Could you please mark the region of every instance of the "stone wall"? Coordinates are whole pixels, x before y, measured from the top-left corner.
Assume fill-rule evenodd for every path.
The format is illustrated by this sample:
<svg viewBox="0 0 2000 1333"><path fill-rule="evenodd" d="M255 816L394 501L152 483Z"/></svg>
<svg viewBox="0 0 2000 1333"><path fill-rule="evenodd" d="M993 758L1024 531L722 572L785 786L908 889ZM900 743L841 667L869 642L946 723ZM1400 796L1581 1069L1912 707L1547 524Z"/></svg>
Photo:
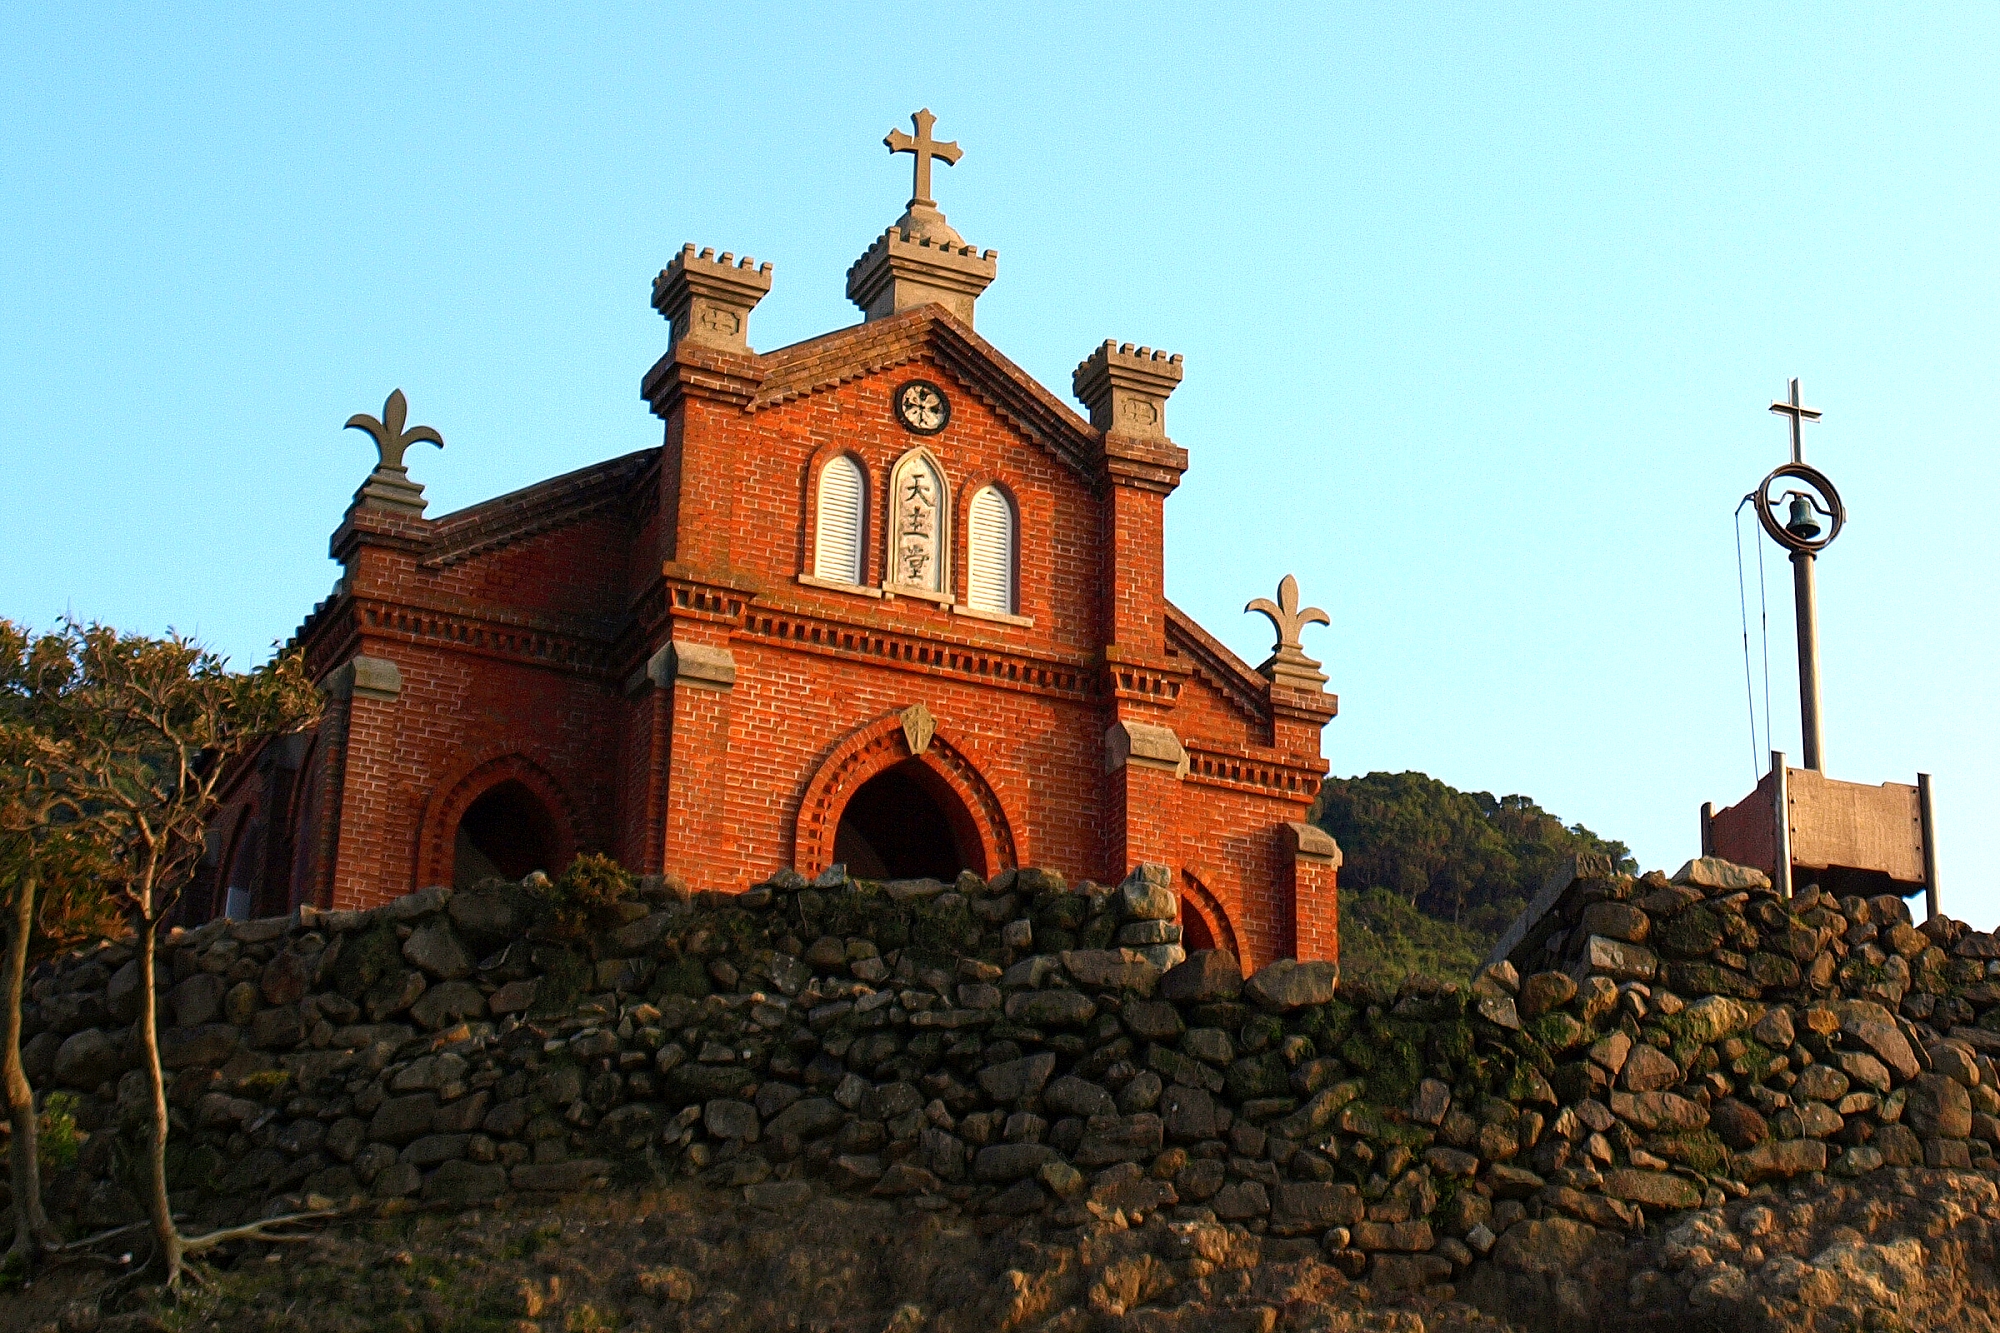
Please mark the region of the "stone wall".
<svg viewBox="0 0 2000 1333"><path fill-rule="evenodd" d="M1451 1282L1512 1229L1558 1219L1621 1234L1676 1210L1717 1207L1767 1181L1919 1163L1992 1168L1999 1134L2000 941L1943 919L1913 929L1900 899L1776 898L1757 873L1710 860L1633 880L1586 861L1568 868L1502 959L1466 987L1413 980L1395 993L1336 986L1332 964L1279 961L1244 979L1227 953L1181 954L1165 872L1144 867L1116 889L1032 871L880 885L787 873L745 894L688 894L649 878L612 926L583 941L536 937L529 893L515 885L426 890L373 910L209 925L162 943L162 1046L174 1109L176 1209L218 1223L336 1200L464 1202L681 1173L780 1209L818 1185L907 1199L911 1207L1078 1224L1114 1215L1214 1220L1318 1245L1343 1272L1391 1288ZM115 943L44 966L33 979L26 1054L37 1087L71 1092L86 1139L78 1166L49 1182L51 1210L81 1229L136 1216L124 1174L145 1098L129 1025L138 1004L129 946Z"/></svg>

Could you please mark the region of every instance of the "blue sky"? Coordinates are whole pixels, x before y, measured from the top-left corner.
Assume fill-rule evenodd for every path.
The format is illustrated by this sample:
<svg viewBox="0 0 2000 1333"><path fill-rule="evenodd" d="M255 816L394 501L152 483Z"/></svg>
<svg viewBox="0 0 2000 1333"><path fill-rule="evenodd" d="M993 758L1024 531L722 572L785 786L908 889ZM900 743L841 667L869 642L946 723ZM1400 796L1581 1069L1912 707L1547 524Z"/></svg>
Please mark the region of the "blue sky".
<svg viewBox="0 0 2000 1333"><path fill-rule="evenodd" d="M45 625L65 611L134 628L192 630L246 664L288 634L335 578L325 541L373 455L341 422L399 386L450 447L411 455L436 514L658 439L637 382L665 345L648 283L684 240L772 260L777 284L751 322L763 350L854 322L844 271L903 205L909 173L879 139L924 104L967 154L935 187L955 227L1002 258L978 327L1052 390L1106 336L1185 354L1167 425L1193 462L1168 511L1170 595L1253 662L1269 633L1239 609L1289 570L1334 626L1307 632L1343 703L1324 740L1335 774L1417 767L1464 788L1525 792L1670 870L1694 850L1699 802L1734 802L1753 782L1730 515L1737 498L1785 457L1785 426L1764 409L1794 374L1826 415L1807 445L1847 498L1852 524L1820 566L1829 773L1868 783L1936 775L1946 908L1985 926L2000 918L1995 596L1988 571L2000 352L2000 7L1824 6L1269 7L1247 19L1167 6L870 6L215 8L14 6L0 36L0 614ZM1775 746L1798 751L1788 570L1769 550Z"/></svg>

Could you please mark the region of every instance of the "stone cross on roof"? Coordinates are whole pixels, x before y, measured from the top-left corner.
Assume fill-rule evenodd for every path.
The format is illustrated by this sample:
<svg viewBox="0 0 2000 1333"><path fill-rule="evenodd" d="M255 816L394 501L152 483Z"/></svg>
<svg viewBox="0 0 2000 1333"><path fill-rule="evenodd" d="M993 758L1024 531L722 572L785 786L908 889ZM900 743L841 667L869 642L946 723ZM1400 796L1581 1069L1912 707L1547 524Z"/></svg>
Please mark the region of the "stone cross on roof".
<svg viewBox="0 0 2000 1333"><path fill-rule="evenodd" d="M899 130L892 129L883 141L893 154L907 152L914 155L913 192L909 207L935 207L935 201L931 196L931 167L933 158L940 159L950 166L962 158L962 151L954 141L940 142L932 139L931 130L937 118L926 108L913 113L911 119L918 133L914 137Z"/></svg>

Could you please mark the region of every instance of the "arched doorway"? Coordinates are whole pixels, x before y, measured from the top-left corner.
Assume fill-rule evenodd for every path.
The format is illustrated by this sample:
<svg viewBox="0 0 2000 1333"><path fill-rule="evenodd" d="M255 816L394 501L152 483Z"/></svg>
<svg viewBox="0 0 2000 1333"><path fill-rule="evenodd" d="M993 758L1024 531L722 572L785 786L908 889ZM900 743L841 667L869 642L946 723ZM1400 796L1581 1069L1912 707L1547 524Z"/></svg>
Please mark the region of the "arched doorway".
<svg viewBox="0 0 2000 1333"><path fill-rule="evenodd" d="M913 757L887 767L861 785L847 802L840 815L834 843L834 860L846 863L851 874L865 879L907 879L928 877L950 882L965 868L984 875L984 857L976 825L953 789L922 761Z"/></svg>
<svg viewBox="0 0 2000 1333"><path fill-rule="evenodd" d="M556 821L536 794L519 780L509 779L493 786L475 799L460 818L454 840L454 886L460 890L472 887L482 880L497 877L516 881L537 869L554 875L560 868L554 864L561 839Z"/></svg>
<svg viewBox="0 0 2000 1333"><path fill-rule="evenodd" d="M1213 933L1201 915L1187 900L1182 899L1180 918L1183 932L1181 945L1189 953L1205 950L1214 950L1217 946Z"/></svg>

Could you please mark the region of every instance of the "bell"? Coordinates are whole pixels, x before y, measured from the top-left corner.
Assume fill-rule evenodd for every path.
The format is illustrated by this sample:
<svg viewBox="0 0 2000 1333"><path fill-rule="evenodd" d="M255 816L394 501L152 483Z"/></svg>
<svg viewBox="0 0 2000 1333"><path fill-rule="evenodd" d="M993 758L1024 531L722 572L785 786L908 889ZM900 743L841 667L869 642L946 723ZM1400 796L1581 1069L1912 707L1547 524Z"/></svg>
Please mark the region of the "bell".
<svg viewBox="0 0 2000 1333"><path fill-rule="evenodd" d="M1785 530L1802 541L1811 541L1820 535L1822 528L1814 512L1814 507L1808 497L1794 492L1790 504L1790 517Z"/></svg>

